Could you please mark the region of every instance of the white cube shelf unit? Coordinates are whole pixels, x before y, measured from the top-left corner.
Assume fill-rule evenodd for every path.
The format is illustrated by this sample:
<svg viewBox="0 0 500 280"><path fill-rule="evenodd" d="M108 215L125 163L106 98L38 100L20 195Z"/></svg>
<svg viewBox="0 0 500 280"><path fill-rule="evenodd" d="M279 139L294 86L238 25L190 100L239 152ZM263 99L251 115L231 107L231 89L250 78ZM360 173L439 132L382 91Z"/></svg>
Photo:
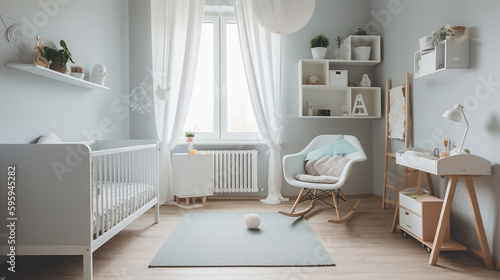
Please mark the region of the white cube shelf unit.
<svg viewBox="0 0 500 280"><path fill-rule="evenodd" d="M342 59L347 62L351 65L356 65L354 64L369 66L377 64L381 61L380 48L380 36L356 35L351 35L346 38L343 42L341 46ZM357 47L361 47L363 46L367 46L371 47L370 55L368 60L355 60L354 49Z"/></svg>
<svg viewBox="0 0 500 280"><path fill-rule="evenodd" d="M439 42L436 47L420 50L414 53L414 77L417 78L421 77L441 71L451 69L469 69L469 54L470 44L469 40L457 41L449 39Z"/></svg>
<svg viewBox="0 0 500 280"><path fill-rule="evenodd" d="M329 70L338 70L339 60L322 60L304 59L299 61L299 118L381 118L381 87L348 87L330 86L330 80ZM359 92L362 95L368 114L367 116L354 116L351 114L356 96ZM318 110L330 110L330 116L308 116L308 104L315 104L316 114ZM307 79L310 76L317 76L320 80L315 84L308 84ZM347 109L347 115L343 115L343 109Z"/></svg>

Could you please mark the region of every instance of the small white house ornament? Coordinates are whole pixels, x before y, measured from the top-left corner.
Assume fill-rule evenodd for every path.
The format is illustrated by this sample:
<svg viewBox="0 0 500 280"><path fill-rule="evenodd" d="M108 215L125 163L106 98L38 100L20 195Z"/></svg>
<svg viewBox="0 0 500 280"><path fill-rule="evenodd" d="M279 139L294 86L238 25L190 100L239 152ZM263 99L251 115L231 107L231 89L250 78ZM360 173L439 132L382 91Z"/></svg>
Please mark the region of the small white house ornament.
<svg viewBox="0 0 500 280"><path fill-rule="evenodd" d="M106 72L106 68L105 66L100 64L96 64L93 69L91 75L91 82L104 86L104 82L107 74Z"/></svg>
<svg viewBox="0 0 500 280"><path fill-rule="evenodd" d="M371 85L371 81L368 76L367 74L363 74L362 78L360 82L360 86L363 87L370 87Z"/></svg>

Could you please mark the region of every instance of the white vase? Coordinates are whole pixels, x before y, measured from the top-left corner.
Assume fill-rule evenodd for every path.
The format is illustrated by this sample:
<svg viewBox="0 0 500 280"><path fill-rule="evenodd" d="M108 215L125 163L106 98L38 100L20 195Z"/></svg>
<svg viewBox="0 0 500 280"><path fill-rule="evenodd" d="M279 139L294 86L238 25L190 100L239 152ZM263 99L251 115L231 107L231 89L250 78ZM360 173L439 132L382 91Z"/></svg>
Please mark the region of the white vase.
<svg viewBox="0 0 500 280"><path fill-rule="evenodd" d="M317 47L315 48L311 48L312 55L313 59L324 59L326 54L327 48L321 47Z"/></svg>
<svg viewBox="0 0 500 280"><path fill-rule="evenodd" d="M340 48L336 48L334 51L334 59L336 60L340 60L342 59L341 50Z"/></svg>

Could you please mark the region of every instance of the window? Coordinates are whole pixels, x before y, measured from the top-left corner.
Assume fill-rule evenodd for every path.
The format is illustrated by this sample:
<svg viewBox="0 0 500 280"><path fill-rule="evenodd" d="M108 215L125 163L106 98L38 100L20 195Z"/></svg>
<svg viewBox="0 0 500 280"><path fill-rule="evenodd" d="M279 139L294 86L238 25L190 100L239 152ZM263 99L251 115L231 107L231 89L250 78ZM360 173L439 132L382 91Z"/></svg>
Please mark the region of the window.
<svg viewBox="0 0 500 280"><path fill-rule="evenodd" d="M195 81L192 97L184 130L196 132L197 139L208 139L213 140L261 138L251 103L240 46L237 27L234 16L205 16L202 28Z"/></svg>

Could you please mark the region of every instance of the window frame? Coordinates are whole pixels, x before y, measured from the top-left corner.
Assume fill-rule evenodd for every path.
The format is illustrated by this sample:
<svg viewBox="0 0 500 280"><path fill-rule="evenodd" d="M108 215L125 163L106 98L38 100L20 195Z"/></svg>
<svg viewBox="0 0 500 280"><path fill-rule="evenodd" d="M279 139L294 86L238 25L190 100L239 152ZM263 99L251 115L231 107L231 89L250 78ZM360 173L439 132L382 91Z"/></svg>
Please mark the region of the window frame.
<svg viewBox="0 0 500 280"><path fill-rule="evenodd" d="M213 105L214 111L213 118L213 132L196 132L196 138L206 142L233 142L236 140L252 140L255 142L261 142L263 139L260 132L228 132L228 112L227 107L228 103L227 86L227 71L226 67L227 57L226 43L227 35L227 29L226 27L228 23L236 23L236 18L234 14L225 14L220 15L212 14L204 15L203 23L209 22L213 23L214 45L214 84Z"/></svg>

